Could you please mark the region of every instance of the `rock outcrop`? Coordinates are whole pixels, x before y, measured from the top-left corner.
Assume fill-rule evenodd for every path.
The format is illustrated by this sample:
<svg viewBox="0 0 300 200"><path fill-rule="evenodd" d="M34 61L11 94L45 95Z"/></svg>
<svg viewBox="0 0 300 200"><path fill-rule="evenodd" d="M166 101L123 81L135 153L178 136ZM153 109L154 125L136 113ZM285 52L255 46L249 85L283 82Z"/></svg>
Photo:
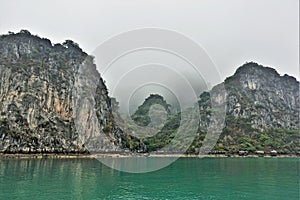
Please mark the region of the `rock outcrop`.
<svg viewBox="0 0 300 200"><path fill-rule="evenodd" d="M287 75L281 76L273 69L271 68L261 66L255 63L248 63L241 67L240 67L232 77L225 80L225 85L229 96L228 101L228 114L232 115L236 118L246 118L250 119L252 128L262 131L272 128L282 128L299 129L300 125L299 116L300 101L299 94L299 82L293 77Z"/></svg>
<svg viewBox="0 0 300 200"><path fill-rule="evenodd" d="M269 152L273 149L277 149L283 153L295 153L299 151L300 122L299 118L300 112L299 83L295 78L287 75L280 76L274 69L262 66L256 63L250 62L238 68L235 74L224 81L224 86L226 90L226 123L221 136L215 148L218 151L225 151L236 152L240 150L246 150L252 152L256 150L264 150ZM199 106L201 115L201 119L199 130L200 134L198 140L192 146L193 151L201 145L201 141L206 133L208 125L210 121L210 114L212 111L211 104L210 93L218 88L214 87L211 92L205 92L200 95Z"/></svg>
<svg viewBox="0 0 300 200"><path fill-rule="evenodd" d="M70 40L66 40L63 44L52 44L49 40L32 35L27 31L23 30L19 33L0 36L0 152L13 153L68 153L73 152L81 153L91 151L117 151L129 147L129 141L133 138L122 131L114 122L112 114L111 101L104 83L93 62L93 58L82 51L78 45ZM145 148L135 139L138 149Z"/></svg>

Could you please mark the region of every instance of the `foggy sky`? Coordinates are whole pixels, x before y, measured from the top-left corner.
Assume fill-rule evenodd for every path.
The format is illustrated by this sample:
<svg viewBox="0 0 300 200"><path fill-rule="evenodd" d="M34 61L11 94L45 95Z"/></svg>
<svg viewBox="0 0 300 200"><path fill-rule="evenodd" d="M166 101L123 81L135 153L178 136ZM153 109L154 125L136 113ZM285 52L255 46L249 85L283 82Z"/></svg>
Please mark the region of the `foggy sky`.
<svg viewBox="0 0 300 200"><path fill-rule="evenodd" d="M276 68L280 74L286 73L299 78L299 0L228 0L224 1L216 0L142 0L102 0L84 1L50 0L46 1L34 0L0 0L0 33L3 34L9 31L17 32L21 29L28 29L31 33L49 38L53 42L62 42L66 39L71 39L78 43L86 52L90 53L101 43L116 34L133 29L145 27L156 27L174 30L187 35L204 47L224 78L233 74L236 68L247 61L254 61Z"/></svg>

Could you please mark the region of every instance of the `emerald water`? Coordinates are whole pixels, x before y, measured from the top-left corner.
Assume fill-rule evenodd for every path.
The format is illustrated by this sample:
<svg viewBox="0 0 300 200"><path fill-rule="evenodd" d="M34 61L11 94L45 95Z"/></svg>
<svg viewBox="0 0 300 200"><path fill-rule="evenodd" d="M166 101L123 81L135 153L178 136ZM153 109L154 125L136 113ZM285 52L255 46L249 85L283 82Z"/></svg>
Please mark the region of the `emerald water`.
<svg viewBox="0 0 300 200"><path fill-rule="evenodd" d="M135 174L122 172L111 169L103 165L98 161L94 159L8 159L0 160L0 199L26 199L100 199L176 199L180 200L189 199L228 199L232 200L251 199L299 199L299 159L295 158L207 158L203 159L195 158L181 158L167 167L154 172Z"/></svg>

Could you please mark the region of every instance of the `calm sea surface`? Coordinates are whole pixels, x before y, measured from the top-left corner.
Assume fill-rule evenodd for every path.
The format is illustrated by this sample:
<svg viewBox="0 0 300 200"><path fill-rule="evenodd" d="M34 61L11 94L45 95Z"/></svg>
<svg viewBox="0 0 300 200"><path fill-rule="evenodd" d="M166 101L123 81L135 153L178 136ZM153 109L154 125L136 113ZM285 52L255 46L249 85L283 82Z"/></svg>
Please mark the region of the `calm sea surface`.
<svg viewBox="0 0 300 200"><path fill-rule="evenodd" d="M86 200L93 199L130 199L134 200L145 199L168 199L172 200L199 199L209 199L236 200L249 199L253 200L258 199L268 199L272 200L279 199L299 200L299 158L207 158L203 159L195 158L182 158L167 167L157 171L148 173L134 174L116 171L105 166L95 159L14 159L0 160L0 200L13 199L27 200L42 199L82 199Z"/></svg>

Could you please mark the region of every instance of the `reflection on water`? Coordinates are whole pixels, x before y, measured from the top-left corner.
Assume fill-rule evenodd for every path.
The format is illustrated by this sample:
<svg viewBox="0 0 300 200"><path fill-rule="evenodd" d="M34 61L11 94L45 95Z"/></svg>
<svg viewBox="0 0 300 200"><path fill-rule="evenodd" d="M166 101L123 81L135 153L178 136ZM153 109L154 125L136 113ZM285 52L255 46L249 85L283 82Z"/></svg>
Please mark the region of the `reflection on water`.
<svg viewBox="0 0 300 200"><path fill-rule="evenodd" d="M160 157L109 157L104 157L101 156L97 157L97 161L98 160L105 165L112 168L117 170L120 171L132 173L143 173L155 171L163 168L169 165L178 159L180 157L164 157L166 158Z"/></svg>
<svg viewBox="0 0 300 200"><path fill-rule="evenodd" d="M232 200L237 199L299 199L299 159L295 158L278 159L274 158L269 159L263 158L217 158L211 159L183 158L178 160L171 165L158 171L146 173L136 174L121 172L107 167L94 159L14 159L0 160L0 199L95 199L228 199ZM147 162L151 162L150 158Z"/></svg>
<svg viewBox="0 0 300 200"><path fill-rule="evenodd" d="M105 195L105 193L109 192L115 182L114 177L117 177L118 171L107 168L99 163L100 162L90 159L29 159L15 160L0 160L0 188L1 193L11 197L23 199L24 198L34 196L41 200L42 196L46 199L53 197L53 195L57 195L61 197L83 199L86 192L95 190L97 188L102 188L99 192Z"/></svg>

